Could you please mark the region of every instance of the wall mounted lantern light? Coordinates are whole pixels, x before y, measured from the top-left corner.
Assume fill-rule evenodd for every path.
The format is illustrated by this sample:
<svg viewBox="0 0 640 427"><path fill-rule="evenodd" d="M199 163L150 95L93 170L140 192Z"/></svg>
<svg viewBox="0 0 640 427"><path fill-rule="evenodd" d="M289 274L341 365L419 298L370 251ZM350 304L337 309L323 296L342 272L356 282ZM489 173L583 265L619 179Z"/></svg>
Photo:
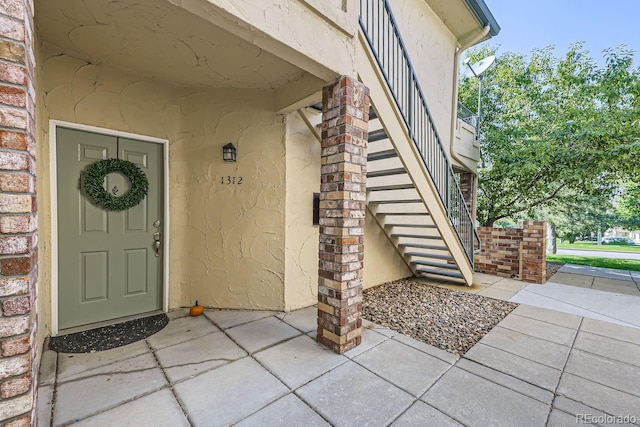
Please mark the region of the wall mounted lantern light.
<svg viewBox="0 0 640 427"><path fill-rule="evenodd" d="M223 160L227 162L235 162L236 160L237 151L235 147L232 143L227 143L223 148Z"/></svg>

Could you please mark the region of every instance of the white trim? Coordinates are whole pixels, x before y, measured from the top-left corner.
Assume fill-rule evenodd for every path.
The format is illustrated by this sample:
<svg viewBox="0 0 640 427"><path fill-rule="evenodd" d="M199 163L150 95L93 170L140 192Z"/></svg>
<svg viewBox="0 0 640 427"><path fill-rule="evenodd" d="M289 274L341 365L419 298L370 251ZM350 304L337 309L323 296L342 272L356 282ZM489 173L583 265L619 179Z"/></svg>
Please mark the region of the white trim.
<svg viewBox="0 0 640 427"><path fill-rule="evenodd" d="M162 309L164 313L168 312L169 290L169 231L170 227L169 206L169 141L165 139L82 124L57 120L50 120L49 130L50 150L50 185L51 207L51 312L52 337L59 333L58 322L58 241L57 188L57 143L56 136L58 127L62 127L113 136L138 140L152 143L163 144L164 175L164 222L162 230L163 234L163 254L164 258L163 267L163 298Z"/></svg>

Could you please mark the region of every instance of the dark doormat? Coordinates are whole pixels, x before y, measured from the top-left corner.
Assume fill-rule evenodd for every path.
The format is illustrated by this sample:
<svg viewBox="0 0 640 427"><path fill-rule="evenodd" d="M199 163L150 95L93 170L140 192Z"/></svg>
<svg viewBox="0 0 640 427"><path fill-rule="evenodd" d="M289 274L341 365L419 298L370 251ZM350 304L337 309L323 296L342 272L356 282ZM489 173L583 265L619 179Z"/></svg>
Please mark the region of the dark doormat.
<svg viewBox="0 0 640 427"><path fill-rule="evenodd" d="M146 338L154 334L164 328L170 320L166 314L160 314L152 316L128 321L116 324L85 331L49 338L49 348L57 352L66 353L87 353L111 349L126 345Z"/></svg>

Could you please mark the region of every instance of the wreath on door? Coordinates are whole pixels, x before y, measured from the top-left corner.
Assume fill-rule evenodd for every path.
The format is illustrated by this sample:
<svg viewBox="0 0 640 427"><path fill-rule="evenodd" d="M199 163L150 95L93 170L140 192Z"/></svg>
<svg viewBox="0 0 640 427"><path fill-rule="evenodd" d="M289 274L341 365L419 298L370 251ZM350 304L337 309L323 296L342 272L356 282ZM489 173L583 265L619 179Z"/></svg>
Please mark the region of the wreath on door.
<svg viewBox="0 0 640 427"><path fill-rule="evenodd" d="M123 211L138 205L147 196L149 183L145 174L139 167L132 162L120 159L107 159L97 161L89 166L85 173L84 184L85 191L93 203L106 209L114 211ZM117 189L112 190L112 193L105 190L103 185L105 177L109 174L115 172L122 173L130 181L130 188L128 192L121 196L117 196Z"/></svg>

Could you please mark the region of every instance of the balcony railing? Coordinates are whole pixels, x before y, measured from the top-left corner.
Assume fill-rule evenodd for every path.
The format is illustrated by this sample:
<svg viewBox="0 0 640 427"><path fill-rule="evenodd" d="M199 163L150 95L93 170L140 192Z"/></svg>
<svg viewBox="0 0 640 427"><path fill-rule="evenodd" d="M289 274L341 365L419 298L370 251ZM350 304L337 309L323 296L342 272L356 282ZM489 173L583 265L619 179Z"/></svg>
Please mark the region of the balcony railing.
<svg viewBox="0 0 640 427"><path fill-rule="evenodd" d="M475 128L477 121L477 116L470 110L465 106L459 102L457 104L457 117L461 120L467 123Z"/></svg>
<svg viewBox="0 0 640 427"><path fill-rule="evenodd" d="M474 240L476 236L473 221L457 182L450 162L437 131L416 75L389 4L387 0L360 0L360 26L404 120L408 133L421 155L424 164L437 190L438 195L446 210L450 222L453 226L471 264L473 267Z"/></svg>

